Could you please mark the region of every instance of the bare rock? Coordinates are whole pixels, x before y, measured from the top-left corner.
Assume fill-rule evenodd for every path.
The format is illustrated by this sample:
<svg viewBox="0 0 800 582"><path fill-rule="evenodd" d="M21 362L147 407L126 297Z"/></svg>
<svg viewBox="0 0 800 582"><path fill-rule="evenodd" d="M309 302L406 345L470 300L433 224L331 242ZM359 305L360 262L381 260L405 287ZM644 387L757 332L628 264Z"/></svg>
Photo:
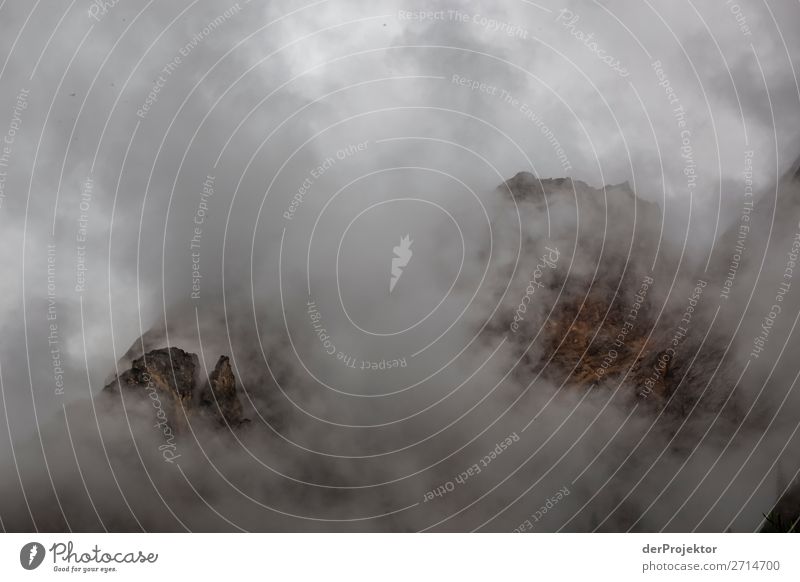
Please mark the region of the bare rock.
<svg viewBox="0 0 800 582"><path fill-rule="evenodd" d="M179 348L170 347L152 350L132 362L131 368L121 374L103 389L106 394L115 394L124 390L124 396L135 395L157 402L157 408L164 409L170 424L178 432L185 430L187 421L197 416L210 417L220 424L236 427L246 422L236 390L236 380L227 357L221 356L215 369L209 376L208 382L201 382L198 357Z"/></svg>
<svg viewBox="0 0 800 582"><path fill-rule="evenodd" d="M221 356L214 370L209 377L209 381L205 386L201 395L201 405L213 413L219 422L232 426L237 426L248 420L243 417L242 407L237 394L235 377L231 367L229 357Z"/></svg>

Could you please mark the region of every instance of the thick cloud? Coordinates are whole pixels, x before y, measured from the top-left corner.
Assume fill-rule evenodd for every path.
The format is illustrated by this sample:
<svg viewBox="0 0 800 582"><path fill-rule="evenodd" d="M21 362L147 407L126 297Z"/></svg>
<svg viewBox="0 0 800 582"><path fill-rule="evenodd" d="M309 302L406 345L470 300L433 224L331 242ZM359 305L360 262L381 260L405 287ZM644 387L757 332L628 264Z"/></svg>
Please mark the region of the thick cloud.
<svg viewBox="0 0 800 582"><path fill-rule="evenodd" d="M788 298L765 355L755 359L736 384L764 317L769 314L797 225L796 185L784 179L800 152L798 63L797 7L788 3L586 3L333 1L145 2L79 2L69 8L9 0L0 6L0 139L7 137L0 194L0 292L3 464L13 476L0 515L5 529L76 527L84 529L514 529L566 486L570 491L535 529L755 529L796 473L791 362L785 361L798 305ZM668 340L699 277L711 287L676 369L686 375L678 397L660 407L631 399L630 377L587 391L546 370L539 331L586 299L628 302L645 273L655 273L647 323L654 341ZM198 428L187 436L181 471L148 456L155 448L140 411L99 410L91 403L132 343L152 328L157 348L169 343L200 354L206 369L222 354L230 354L252 424L239 435ZM507 327L547 245L559 249L558 265L544 267L549 286L533 300L520 336ZM721 298L746 201L763 198L730 299ZM520 171L577 182L551 183L546 202L494 189ZM424 497L485 458L511 434L519 438L466 483L428 503ZM413 252L389 294L394 247L408 234ZM613 324L603 319L586 330L595 350L606 350ZM62 497L76 502L68 515L57 506Z"/></svg>

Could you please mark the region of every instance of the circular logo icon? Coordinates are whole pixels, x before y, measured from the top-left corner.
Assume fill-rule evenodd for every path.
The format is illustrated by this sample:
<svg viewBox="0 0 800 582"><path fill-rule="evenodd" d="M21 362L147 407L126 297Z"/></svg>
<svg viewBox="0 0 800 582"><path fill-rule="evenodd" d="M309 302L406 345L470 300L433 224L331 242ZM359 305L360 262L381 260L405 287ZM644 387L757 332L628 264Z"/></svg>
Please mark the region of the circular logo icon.
<svg viewBox="0 0 800 582"><path fill-rule="evenodd" d="M33 570L40 566L44 559L46 552L44 546L37 542L30 542L23 546L20 552L20 562L23 568L27 570Z"/></svg>

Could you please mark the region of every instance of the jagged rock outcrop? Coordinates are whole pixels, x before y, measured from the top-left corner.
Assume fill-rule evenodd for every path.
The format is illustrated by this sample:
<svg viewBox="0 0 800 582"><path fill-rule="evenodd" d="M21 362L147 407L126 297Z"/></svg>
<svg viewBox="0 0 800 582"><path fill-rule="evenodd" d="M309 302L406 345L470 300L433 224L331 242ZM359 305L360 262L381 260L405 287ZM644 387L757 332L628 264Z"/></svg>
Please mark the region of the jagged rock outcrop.
<svg viewBox="0 0 800 582"><path fill-rule="evenodd" d="M106 394L115 394L121 389L126 397L132 395L150 399L158 404L158 408L164 409L167 419L176 432L181 432L194 417L209 418L221 425L237 427L246 422L236 388L236 380L227 357L222 355L207 380L203 381L197 355L188 353L178 347L168 347L149 351L141 357L132 361L130 369L122 373L103 389Z"/></svg>
<svg viewBox="0 0 800 582"><path fill-rule="evenodd" d="M587 389L610 378L619 378L626 374L630 386L648 386L646 398L660 402L669 391L665 381L669 371L666 366L659 374L653 374L653 363L657 361L660 350L658 338L651 335L653 320L650 297L657 275L652 268L653 260L659 253L660 210L657 205L638 198L627 182L596 189L572 178L540 179L528 172L520 172L499 187L499 194L512 197L519 204L532 204L536 214L548 217L549 240L561 250L557 275L551 278L548 288L556 305L539 331L539 322L531 320L524 331L514 337L522 350L526 350L529 339L538 334L536 343L541 349L526 352L524 357L537 373L544 368L545 375L556 382ZM533 233L524 242L526 256L535 256L542 237L541 233Z"/></svg>
<svg viewBox="0 0 800 582"><path fill-rule="evenodd" d="M217 411L219 421L227 425L237 426L247 421L243 416L243 410L236 391L236 380L231 367L229 357L221 356L214 370L209 377L209 381L204 387L201 394L201 405L208 409Z"/></svg>
<svg viewBox="0 0 800 582"><path fill-rule="evenodd" d="M540 317L527 317L517 333L508 334L526 366L518 372L525 381L539 376L567 389L614 391L642 405L664 408L680 417L697 404L706 409L715 407L718 390L703 390L711 382L720 385L730 383L725 370L716 370L728 341L719 340L716 328L705 337L718 283L700 271L693 277L690 267L678 283L673 282L681 263L662 242L662 214L658 205L639 198L627 182L598 188L570 178L541 179L522 171L500 186L497 193L512 198L523 211L525 204L536 221L541 232L529 232L523 243L523 257L540 257L544 239L560 250L561 258L545 284L547 297L536 302ZM507 330L514 314L506 310L492 328L495 332ZM529 263L519 267L524 272L536 268ZM547 223L535 217L548 216Z"/></svg>

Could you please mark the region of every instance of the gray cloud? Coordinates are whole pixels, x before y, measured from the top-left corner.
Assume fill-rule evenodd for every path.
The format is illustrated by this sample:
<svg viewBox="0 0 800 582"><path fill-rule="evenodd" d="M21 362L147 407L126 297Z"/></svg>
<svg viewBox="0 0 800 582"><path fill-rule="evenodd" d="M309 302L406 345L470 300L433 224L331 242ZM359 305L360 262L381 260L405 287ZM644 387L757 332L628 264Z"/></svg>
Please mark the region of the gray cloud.
<svg viewBox="0 0 800 582"><path fill-rule="evenodd" d="M5 529L472 530L516 529L564 486L571 490L534 529L754 530L796 475L792 334L798 301L788 296L768 348L735 384L783 277L796 225L796 184L781 179L798 157L798 36L785 23L796 20L796 7L742 1L739 21L728 5L608 2L602 5L465 2L258 2L122 2L92 19L87 2L55 9L10 0L1 7L0 139L15 124L0 213L2 407L0 453L10 481L4 485L0 515ZM221 353L231 356L252 425L234 435L198 424L183 440L181 471L161 460L146 408L92 405L119 358L150 328L155 347L178 344L211 367ZM550 363L539 332L583 302L626 305L647 272L656 278L640 333L656 346L669 342L698 278L709 281L707 294L672 372L677 391L662 403L635 398L635 380L618 376L587 392ZM752 163L754 199L762 198L730 300L720 299L741 220L746 163ZM559 261L516 335L507 328L546 245L560 249ZM546 202L494 189L520 171L577 182L550 183ZM393 293L388 294L392 249L408 233L414 253ZM617 324L601 317L586 329L594 351L607 350ZM431 501L424 498L489 455L483 471ZM390 370L361 370L362 362L404 361ZM492 458L490 453L512 433L520 439ZM334 354L313 327L320 321ZM22 89L29 92L24 111L17 107ZM85 289L77 266L86 257Z"/></svg>

